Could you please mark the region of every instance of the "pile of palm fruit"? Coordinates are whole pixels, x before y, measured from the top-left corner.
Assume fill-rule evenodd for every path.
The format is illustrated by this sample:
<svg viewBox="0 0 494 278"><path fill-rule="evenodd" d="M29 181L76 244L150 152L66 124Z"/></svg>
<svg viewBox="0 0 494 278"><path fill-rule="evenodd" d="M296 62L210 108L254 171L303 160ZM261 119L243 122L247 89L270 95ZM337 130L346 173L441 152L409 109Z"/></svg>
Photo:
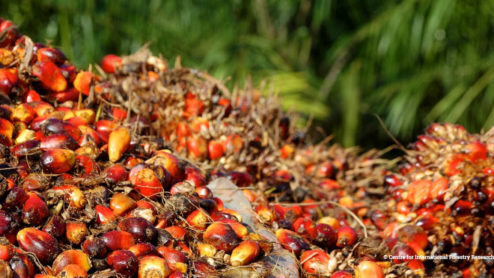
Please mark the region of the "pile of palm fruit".
<svg viewBox="0 0 494 278"><path fill-rule="evenodd" d="M294 116L281 112L276 96L266 96L250 86L232 92L219 81L201 71L181 67L178 61L172 70L164 59L154 56L145 48L126 58L108 54L93 70L76 69L59 49L37 43L19 33L11 21L0 19L0 277L384 277L457 275L467 277L489 276L492 263L491 220L494 209L491 154L494 150L490 134L470 135L462 127L450 124L433 124L405 154L399 167L392 161L381 158L383 151L372 150L364 153L355 148L347 149L325 141L313 145L306 132L293 127ZM475 260L467 255L485 256Z"/></svg>

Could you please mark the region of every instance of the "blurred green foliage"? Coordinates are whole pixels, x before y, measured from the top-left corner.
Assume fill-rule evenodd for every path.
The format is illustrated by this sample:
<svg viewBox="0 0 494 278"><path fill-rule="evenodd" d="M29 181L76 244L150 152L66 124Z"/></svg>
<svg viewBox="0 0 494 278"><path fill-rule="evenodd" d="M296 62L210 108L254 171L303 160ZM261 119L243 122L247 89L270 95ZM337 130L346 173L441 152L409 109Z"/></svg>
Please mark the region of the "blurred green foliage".
<svg viewBox="0 0 494 278"><path fill-rule="evenodd" d="M0 0L0 16L14 21L23 33L30 35L35 41L48 42L62 49L77 66L87 67L89 63L97 63L105 53L130 54L148 42L155 53L160 53L172 62L180 55L184 65L208 70L218 78L231 79L228 84L232 87L251 79L257 84L264 80L281 95L286 109L299 111L312 118L345 145L384 146L390 143L390 139L375 116L382 118L387 128L402 142L408 142L431 121L448 121L460 123L475 132L494 125L494 0L347 0L343 1L325 0L253 0L249 1L199 0L100 1L94 0Z"/></svg>

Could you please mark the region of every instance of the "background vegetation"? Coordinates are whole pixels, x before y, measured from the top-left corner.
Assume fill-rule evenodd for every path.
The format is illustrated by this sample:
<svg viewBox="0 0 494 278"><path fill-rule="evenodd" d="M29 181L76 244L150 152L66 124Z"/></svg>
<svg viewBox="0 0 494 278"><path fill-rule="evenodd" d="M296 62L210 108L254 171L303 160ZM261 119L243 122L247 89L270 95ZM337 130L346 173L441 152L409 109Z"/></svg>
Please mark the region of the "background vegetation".
<svg viewBox="0 0 494 278"><path fill-rule="evenodd" d="M38 41L47 42L62 49L77 66L84 67L97 62L107 53L129 54L148 42L155 53L160 53L172 61L179 54L184 65L208 70L219 78L231 77L230 86L241 85L250 77L256 83L266 79L282 95L285 108L299 111L314 119L345 145L386 146L390 140L374 115L381 117L388 129L402 142L408 142L431 121L449 121L464 124L469 130L477 132L494 126L494 0L347 0L343 1L327 0L245 0L179 0L169 1L26 0L9 1L0 0L0 16L15 21L21 30Z"/></svg>

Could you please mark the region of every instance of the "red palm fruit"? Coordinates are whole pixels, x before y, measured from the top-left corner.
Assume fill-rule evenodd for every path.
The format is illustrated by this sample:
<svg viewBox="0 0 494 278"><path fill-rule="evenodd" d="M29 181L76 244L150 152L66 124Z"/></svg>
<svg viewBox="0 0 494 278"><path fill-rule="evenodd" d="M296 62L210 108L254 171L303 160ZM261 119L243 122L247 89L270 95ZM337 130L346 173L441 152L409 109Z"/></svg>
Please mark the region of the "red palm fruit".
<svg viewBox="0 0 494 278"><path fill-rule="evenodd" d="M29 278L33 276L35 272L34 264L28 256L24 254L18 254L13 257L9 260L10 267L14 273L14 277L17 278L17 277L22 278Z"/></svg>
<svg viewBox="0 0 494 278"><path fill-rule="evenodd" d="M243 195L247 198L247 200L251 203L255 202L258 198L258 197L255 192L249 189L243 189L242 191Z"/></svg>
<svg viewBox="0 0 494 278"><path fill-rule="evenodd" d="M196 98L196 96L188 92L185 101L184 115L187 117L198 116L199 116L204 112L205 106L202 100Z"/></svg>
<svg viewBox="0 0 494 278"><path fill-rule="evenodd" d="M293 156L295 152L295 146L292 144L286 144L282 146L280 150L280 157L284 159L285 159L289 158Z"/></svg>
<svg viewBox="0 0 494 278"><path fill-rule="evenodd" d="M310 249L309 244L300 236L296 233L292 231L284 229L278 229L276 232L276 237L282 246L284 248L298 256L304 250Z"/></svg>
<svg viewBox="0 0 494 278"><path fill-rule="evenodd" d="M123 122L127 117L127 110L117 107L113 107L112 109L112 113L113 121L116 122Z"/></svg>
<svg viewBox="0 0 494 278"><path fill-rule="evenodd" d="M341 185L337 181L330 179L325 179L319 183L319 186L324 189L329 190L336 190L341 189Z"/></svg>
<svg viewBox="0 0 494 278"><path fill-rule="evenodd" d="M241 136L237 134L232 134L234 135L229 135L226 139L224 143L224 149L226 153L236 153L240 151L243 148L244 144L243 140Z"/></svg>
<svg viewBox="0 0 494 278"><path fill-rule="evenodd" d="M2 208L9 210L15 208L19 208L23 206L28 197L24 189L23 189L19 187L14 187L9 190L9 191L2 205Z"/></svg>
<svg viewBox="0 0 494 278"><path fill-rule="evenodd" d="M84 194L81 190L81 189L75 186L71 185L64 185L62 186L57 186L52 188L55 192L59 192L63 194L64 194L65 199L69 204L69 206L75 208L80 209L86 206L86 199Z"/></svg>
<svg viewBox="0 0 494 278"><path fill-rule="evenodd" d="M74 88L79 92L87 96L89 96L91 83L95 77L93 73L85 71L80 71L77 75L73 83L74 84Z"/></svg>
<svg viewBox="0 0 494 278"><path fill-rule="evenodd" d="M184 228L179 226L169 226L164 229L171 235L171 236L177 240L184 240L187 232L188 231Z"/></svg>
<svg viewBox="0 0 494 278"><path fill-rule="evenodd" d="M214 222L207 228L203 235L203 240L207 243L211 244L218 249L223 251L228 252L234 249L239 243L239 239L230 225L218 222Z"/></svg>
<svg viewBox="0 0 494 278"><path fill-rule="evenodd" d="M187 140L187 148L189 156L194 159L204 158L207 154L208 149L206 140L205 140L199 136L194 136L188 139Z"/></svg>
<svg viewBox="0 0 494 278"><path fill-rule="evenodd" d="M201 209L196 209L191 213L187 216L186 220L188 224L192 226L194 228L199 230L203 230L206 229L207 224L211 221L209 217L205 211Z"/></svg>
<svg viewBox="0 0 494 278"><path fill-rule="evenodd" d="M8 69L4 68L0 68L0 92L2 92L7 95L11 93L12 88L16 86L18 82L18 78L17 74L14 73Z"/></svg>
<svg viewBox="0 0 494 278"><path fill-rule="evenodd" d="M88 233L88 229L85 223L81 222L67 222L66 227L66 236L67 240L73 244L77 245L83 242L83 241L86 237Z"/></svg>
<svg viewBox="0 0 494 278"><path fill-rule="evenodd" d="M59 50L54 48L50 48L46 47L47 48L39 48L36 53L37 57L37 61L41 62L50 61L54 63L59 66L60 66L65 62L66 58L63 52Z"/></svg>
<svg viewBox="0 0 494 278"><path fill-rule="evenodd" d="M355 269L355 277L358 278L384 278L384 274L382 269L377 263L370 261L361 261L357 266Z"/></svg>
<svg viewBox="0 0 494 278"><path fill-rule="evenodd" d="M78 265L74 264L69 264L63 268L59 275L60 277L69 278L86 278L88 277L87 272Z"/></svg>
<svg viewBox="0 0 494 278"><path fill-rule="evenodd" d="M192 133L194 133L207 132L209 129L209 121L206 119L202 117L195 117L189 126Z"/></svg>
<svg viewBox="0 0 494 278"><path fill-rule="evenodd" d="M389 218L388 217L385 213L380 210L375 209L377 210L372 210L368 213L369 215L369 217L374 225L380 230L382 230L387 226L389 222Z"/></svg>
<svg viewBox="0 0 494 278"><path fill-rule="evenodd" d="M329 276L330 272L329 271L330 257L327 253L320 249L311 250L305 251L301 254L300 261L303 262L302 267L306 272L310 274L314 274L324 276Z"/></svg>
<svg viewBox="0 0 494 278"><path fill-rule="evenodd" d="M246 265L252 262L260 255L261 249L258 243L254 241L250 240L242 241L238 246L233 249L230 261L233 266L241 266Z"/></svg>
<svg viewBox="0 0 494 278"><path fill-rule="evenodd" d="M99 204L95 206L96 216L96 220L98 224L107 224L112 222L115 221L116 217L112 210L109 208Z"/></svg>
<svg viewBox="0 0 494 278"><path fill-rule="evenodd" d="M336 245L341 248L344 247L348 246L352 246L357 240L357 235L354 229L349 226L343 226L338 230L337 235L337 240Z"/></svg>
<svg viewBox="0 0 494 278"><path fill-rule="evenodd" d="M178 122L177 125L176 130L175 132L177 137L180 138L188 137L190 135L190 131L186 123L182 122Z"/></svg>
<svg viewBox="0 0 494 278"><path fill-rule="evenodd" d="M2 236L7 233L10 229L10 225L12 221L12 217L6 212L2 210L0 210L0 236Z"/></svg>
<svg viewBox="0 0 494 278"><path fill-rule="evenodd" d="M102 140L106 143L108 142L110 133L117 127L116 125L113 121L107 120L100 120L95 123L96 130L97 132L100 136Z"/></svg>
<svg viewBox="0 0 494 278"><path fill-rule="evenodd" d="M101 61L101 66L103 70L107 73L115 73L118 68L120 68L120 67L122 63L122 58L116 55L110 54L105 56L104 56Z"/></svg>
<svg viewBox="0 0 494 278"><path fill-rule="evenodd" d="M292 226L292 230L299 234L305 238L309 238L313 231L314 231L315 225L312 220L303 217L299 217L293 222Z"/></svg>
<svg viewBox="0 0 494 278"><path fill-rule="evenodd" d="M444 174L448 176L452 176L457 175L461 173L461 167L464 162L468 157L464 154L458 154L456 153L449 156L444 163L443 167L444 169Z"/></svg>
<svg viewBox="0 0 494 278"><path fill-rule="evenodd" d="M33 153L35 153L39 145L39 141L37 140L27 140L27 141L14 145L11 150L12 154L20 158L20 157L24 157Z"/></svg>
<svg viewBox="0 0 494 278"><path fill-rule="evenodd" d="M37 194L33 192L29 192L27 195L27 199L23 206L22 215L22 219L25 224L34 226L42 224L46 219L49 215L49 211L47 206L43 199L40 198Z"/></svg>
<svg viewBox="0 0 494 278"><path fill-rule="evenodd" d="M48 95L48 99L53 100L55 100L62 103L68 101L77 101L79 97L79 92L73 88L70 88L70 89L59 92L50 92Z"/></svg>
<svg viewBox="0 0 494 278"><path fill-rule="evenodd" d="M14 127L11 122L5 119L0 118L0 144L2 144L7 146L11 146L13 143L13 139Z"/></svg>
<svg viewBox="0 0 494 278"><path fill-rule="evenodd" d="M160 254L166 261L168 266L171 270L172 271L178 271L184 273L188 272L187 271L187 257L182 252L165 246L162 246L158 248L159 255Z"/></svg>
<svg viewBox="0 0 494 278"><path fill-rule="evenodd" d="M0 245L0 261L9 261L15 253L14 247L12 245L8 244L6 245Z"/></svg>
<svg viewBox="0 0 494 278"><path fill-rule="evenodd" d="M135 190L141 194L146 197L155 197L164 191L163 187L160 180L152 169L148 168L145 168L138 170L137 175L131 181L132 169L129 175L129 179L133 185Z"/></svg>
<svg viewBox="0 0 494 278"><path fill-rule="evenodd" d="M105 233L101 236L107 248L114 250L127 249L131 247L131 246L135 244L134 238L131 233L123 231L110 231Z"/></svg>
<svg viewBox="0 0 494 278"><path fill-rule="evenodd" d="M33 102L30 104L34 106L32 107L37 117L45 115L48 115L54 112L55 112L55 108L50 104L45 102L39 101L37 102Z"/></svg>
<svg viewBox="0 0 494 278"><path fill-rule="evenodd" d="M110 162L115 162L119 160L125 152L129 149L130 145L130 134L129 130L125 127L118 127L110 133L108 141L108 154Z"/></svg>
<svg viewBox="0 0 494 278"><path fill-rule="evenodd" d="M398 230L396 235L399 240L405 243L410 243L414 242L423 249L428 245L428 237L426 232L425 232L419 227L415 225L407 225L402 227Z"/></svg>
<svg viewBox="0 0 494 278"><path fill-rule="evenodd" d="M214 268L212 266L205 262L197 260L192 263L191 269L194 269L195 271L194 276L200 278L204 278L213 276L216 272Z"/></svg>
<svg viewBox="0 0 494 278"><path fill-rule="evenodd" d="M111 184L115 184L119 182L126 181L128 177L127 169L123 166L118 164L114 164L104 170L105 177L105 181L109 182Z"/></svg>
<svg viewBox="0 0 494 278"><path fill-rule="evenodd" d="M110 200L110 207L115 215L120 216L124 215L127 212L135 208L136 207L136 203L133 199L122 193L115 193Z"/></svg>
<svg viewBox="0 0 494 278"><path fill-rule="evenodd" d="M440 201L442 201L446 192L448 191L449 187L449 179L442 177L438 178L433 181L431 186L430 193L431 198Z"/></svg>
<svg viewBox="0 0 494 278"><path fill-rule="evenodd" d="M215 160L220 158L223 157L223 156L225 152L223 144L221 142L213 140L212 140L208 142L208 151L209 159L211 160Z"/></svg>
<svg viewBox="0 0 494 278"><path fill-rule="evenodd" d="M180 181L183 179L184 173L183 169L181 168L180 163L177 157L166 150L160 150L152 158L146 161L147 164L150 164L164 167L172 176L175 180L176 181Z"/></svg>
<svg viewBox="0 0 494 278"><path fill-rule="evenodd" d="M151 255L159 255L159 253L155 246L153 244L146 242L142 243L138 243L132 246L128 249L129 251L133 252L136 257L140 258L144 256Z"/></svg>
<svg viewBox="0 0 494 278"><path fill-rule="evenodd" d="M455 215L460 215L458 216L470 214L471 209L474 207L473 203L468 201L462 200L458 200L454 205L452 209L452 211L454 214Z"/></svg>
<svg viewBox="0 0 494 278"><path fill-rule="evenodd" d="M37 173L32 173L25 177L24 180L21 186L23 188L27 191L42 191L46 190L49 185L49 182L47 178L43 174Z"/></svg>
<svg viewBox="0 0 494 278"><path fill-rule="evenodd" d="M110 267L116 272L126 277L132 277L136 273L138 268L138 260L136 256L131 252L127 250L118 250L112 252L107 258L107 262Z"/></svg>
<svg viewBox="0 0 494 278"><path fill-rule="evenodd" d="M64 64L59 66L60 70L65 78L71 83L74 81L77 74L78 69L72 64L68 63L64 63ZM74 90L75 92L75 89Z"/></svg>
<svg viewBox="0 0 494 278"><path fill-rule="evenodd" d="M408 193L407 200L411 203L415 205L422 205L430 201L430 191L432 186L432 182L429 180L416 180L409 184L407 192Z"/></svg>
<svg viewBox="0 0 494 278"><path fill-rule="evenodd" d="M211 198L214 200L216 204L216 208L218 211L222 211L224 209L224 205L222 200L216 197Z"/></svg>
<svg viewBox="0 0 494 278"><path fill-rule="evenodd" d="M41 157L41 165L43 168L43 170L49 173L60 174L67 172L71 170L75 163L75 154L73 151L66 149L52 149L43 153Z"/></svg>
<svg viewBox="0 0 494 278"><path fill-rule="evenodd" d="M316 169L315 175L318 177L324 178L328 178L332 176L334 173L334 167L332 163L328 161L326 162L324 162L317 166L317 171Z"/></svg>
<svg viewBox="0 0 494 278"><path fill-rule="evenodd" d="M204 199L208 199L212 197L213 197L212 191L207 187L205 186L198 186L200 187L196 187L195 191L199 197L199 198Z"/></svg>
<svg viewBox="0 0 494 278"><path fill-rule="evenodd" d="M56 134L66 134L70 136L77 142L80 138L82 134L78 127L69 123L63 122L59 121L61 120L57 120L51 121L49 120L43 127L43 131L45 135Z"/></svg>
<svg viewBox="0 0 494 278"><path fill-rule="evenodd" d="M69 149L73 150L77 148L77 144L72 137L69 136L65 134L51 134L53 135L46 136L40 140L40 146L39 144L40 149L45 151L51 149Z"/></svg>
<svg viewBox="0 0 494 278"><path fill-rule="evenodd" d="M80 169L81 175L81 177L85 177L94 175L99 174L99 167L93 159L88 156L83 154L84 155L77 155L76 158L76 163L77 169Z"/></svg>
<svg viewBox="0 0 494 278"><path fill-rule="evenodd" d="M0 47L5 48L3 47L7 47L10 45L15 42L19 35L17 28L11 21L7 20L1 20L0 23L0 33L3 33L2 37L0 41Z"/></svg>
<svg viewBox="0 0 494 278"><path fill-rule="evenodd" d="M393 262L393 263L397 264L405 262L410 261L413 259L416 254L414 250L409 246L405 244L399 242L392 248Z"/></svg>
<svg viewBox="0 0 494 278"><path fill-rule="evenodd" d="M92 265L90 259L87 254L80 250L76 250L70 249L72 250L67 250L59 254L54 261L52 266L52 270L57 276L67 265L75 265L79 266L82 270L87 271L91 270Z"/></svg>
<svg viewBox="0 0 494 278"><path fill-rule="evenodd" d="M42 84L45 88L55 92L59 92L64 91L67 87L67 82L61 71L56 64L50 61L40 62L36 63L33 67L33 75L39 78Z"/></svg>
<svg viewBox="0 0 494 278"><path fill-rule="evenodd" d="M88 236L85 240L82 245L82 250L92 258L100 258L104 257L107 253L107 249L105 243L103 239L98 237Z"/></svg>
<svg viewBox="0 0 494 278"><path fill-rule="evenodd" d="M234 231L236 235L240 238L242 238L248 235L249 232L248 231L247 227L235 220L229 219L220 219L222 220L217 220L217 222L228 224Z"/></svg>
<svg viewBox="0 0 494 278"><path fill-rule="evenodd" d="M314 229L311 231L310 235L311 241L315 244L324 248L326 248L330 249L335 247L337 239L337 234L330 225L324 223L320 223L316 225L315 225Z"/></svg>
<svg viewBox="0 0 494 278"><path fill-rule="evenodd" d="M58 242L54 237L47 233L34 228L24 228L17 233L17 241L22 249L28 252L34 253L41 262L47 264L51 263L55 257L58 253Z"/></svg>
<svg viewBox="0 0 494 278"><path fill-rule="evenodd" d="M266 206L262 205L261 205L257 207L256 208L256 214L265 222L269 223L274 220L275 216L273 212L273 210Z"/></svg>
<svg viewBox="0 0 494 278"><path fill-rule="evenodd" d="M138 274L138 278L144 278L163 277L167 277L170 275L171 271L168 266L166 260L160 257L156 256L143 256L139 261Z"/></svg>
<svg viewBox="0 0 494 278"><path fill-rule="evenodd" d="M190 166L186 166L185 169L185 180L190 182L196 187L205 186L206 184L206 180L204 176L201 171L197 168Z"/></svg>
<svg viewBox="0 0 494 278"><path fill-rule="evenodd" d="M476 163L481 160L483 160L487 159L487 148L486 144L479 142L481 141L478 141L470 143L465 147L467 154L468 158L473 162Z"/></svg>
<svg viewBox="0 0 494 278"><path fill-rule="evenodd" d="M29 104L25 103L24 104L20 104L15 107L13 111L12 116L13 120L22 122L27 124L33 120L35 118L36 114L35 110L29 105Z"/></svg>
<svg viewBox="0 0 494 278"><path fill-rule="evenodd" d="M405 200L401 200L403 201L399 201L396 205L396 210L398 213L406 215L406 214L410 213L412 208L411 204L407 201Z"/></svg>
<svg viewBox="0 0 494 278"><path fill-rule="evenodd" d="M157 235L157 231L151 223L145 219L141 217L129 217L121 221L118 225L121 230L131 233L134 238L136 242L140 243L141 242L151 242L155 239Z"/></svg>
<svg viewBox="0 0 494 278"><path fill-rule="evenodd" d="M236 185L240 187L243 187L250 186L253 182L254 181L252 177L249 173L245 172L244 172L233 171L228 174L228 178Z"/></svg>
<svg viewBox="0 0 494 278"><path fill-rule="evenodd" d="M412 260L408 262L407 265L414 273L414 274L419 276L422 277L425 275L425 267L421 260Z"/></svg>

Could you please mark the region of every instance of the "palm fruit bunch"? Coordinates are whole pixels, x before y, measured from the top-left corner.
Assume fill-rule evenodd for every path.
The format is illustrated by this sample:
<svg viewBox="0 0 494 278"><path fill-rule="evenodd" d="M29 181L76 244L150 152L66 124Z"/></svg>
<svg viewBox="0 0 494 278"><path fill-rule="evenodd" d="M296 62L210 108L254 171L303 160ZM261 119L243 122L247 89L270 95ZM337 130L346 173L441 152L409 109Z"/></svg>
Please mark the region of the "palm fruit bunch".
<svg viewBox="0 0 494 278"><path fill-rule="evenodd" d="M424 272L428 275L439 275L444 272L459 277L488 277L492 275L494 261L492 257L494 243L491 239L493 214L492 204L493 200L493 158L492 131L482 134L469 134L461 125L433 123L427 128L424 135L420 135L406 155L398 173L389 175L385 179L388 193L387 206L389 213L388 218L383 218L386 225L380 230L394 254L402 254L437 257L426 260L401 260ZM476 258L467 256L486 256Z"/></svg>

